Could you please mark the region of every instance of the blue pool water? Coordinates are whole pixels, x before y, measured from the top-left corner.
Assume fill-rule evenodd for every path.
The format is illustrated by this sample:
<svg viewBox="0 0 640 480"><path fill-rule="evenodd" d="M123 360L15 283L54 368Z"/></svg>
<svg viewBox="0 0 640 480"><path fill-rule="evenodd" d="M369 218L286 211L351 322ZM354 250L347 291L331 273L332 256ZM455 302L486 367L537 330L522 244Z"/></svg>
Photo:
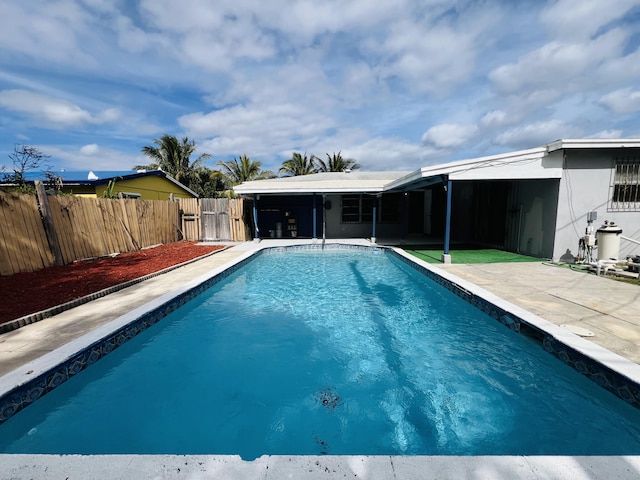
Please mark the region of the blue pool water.
<svg viewBox="0 0 640 480"><path fill-rule="evenodd" d="M515 333L387 253L369 251L318 250L265 253L7 421L0 428L0 453L114 453L239 454L244 458L275 454L603 455L640 454L640 412L552 357L529 339Z"/></svg>

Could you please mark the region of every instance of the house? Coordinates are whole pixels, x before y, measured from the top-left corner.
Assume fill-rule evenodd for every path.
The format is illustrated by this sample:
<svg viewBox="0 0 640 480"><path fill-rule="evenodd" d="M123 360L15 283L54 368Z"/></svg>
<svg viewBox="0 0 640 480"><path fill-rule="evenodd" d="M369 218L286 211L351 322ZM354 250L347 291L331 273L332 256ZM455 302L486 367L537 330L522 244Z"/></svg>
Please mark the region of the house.
<svg viewBox="0 0 640 480"><path fill-rule="evenodd" d="M496 248L542 258L571 259L578 255L580 242L591 218L594 231L606 221L613 222L621 227L620 259L640 251L637 241L640 235L640 139L563 139L532 149L429 166L410 172L361 172L321 173L304 176L246 182L233 188L236 193L254 199L255 238L279 237L338 238L364 237L382 241L415 239L443 244L446 255L451 245L457 244Z"/></svg>
<svg viewBox="0 0 640 480"><path fill-rule="evenodd" d="M112 193L121 195L128 198L137 198L145 200L166 200L170 198L198 198L196 193L161 170L150 170L137 172L127 171L123 172L115 171L88 171L54 172L54 176L59 177L60 181L60 190L65 193L81 196L92 197L103 197L113 181ZM45 180L43 173L31 173L26 175L27 180L31 181L38 180Z"/></svg>

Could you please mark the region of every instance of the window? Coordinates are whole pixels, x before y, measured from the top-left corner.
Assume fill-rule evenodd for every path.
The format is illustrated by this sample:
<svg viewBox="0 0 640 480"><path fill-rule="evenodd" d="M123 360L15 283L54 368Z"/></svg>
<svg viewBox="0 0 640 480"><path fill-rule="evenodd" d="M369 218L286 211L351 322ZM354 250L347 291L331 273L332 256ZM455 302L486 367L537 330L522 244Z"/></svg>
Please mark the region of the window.
<svg viewBox="0 0 640 480"><path fill-rule="evenodd" d="M610 209L610 211L636 211L640 210L640 157L616 157L615 161Z"/></svg>
<svg viewBox="0 0 640 480"><path fill-rule="evenodd" d="M349 223L353 224L358 223L373 223L373 211L376 197L372 195L344 195L342 198L342 223ZM402 198L401 194L384 194L381 198L378 204L376 221L383 223L399 223L401 218L401 202Z"/></svg>
<svg viewBox="0 0 640 480"><path fill-rule="evenodd" d="M367 195L342 195L342 223L348 224L365 223L372 223L373 217L373 213L374 197Z"/></svg>
<svg viewBox="0 0 640 480"><path fill-rule="evenodd" d="M134 199L138 199L142 196L141 195L140 193L127 192L119 192L119 195L123 198Z"/></svg>
<svg viewBox="0 0 640 480"><path fill-rule="evenodd" d="M343 195L342 198L342 223L360 223L360 195Z"/></svg>

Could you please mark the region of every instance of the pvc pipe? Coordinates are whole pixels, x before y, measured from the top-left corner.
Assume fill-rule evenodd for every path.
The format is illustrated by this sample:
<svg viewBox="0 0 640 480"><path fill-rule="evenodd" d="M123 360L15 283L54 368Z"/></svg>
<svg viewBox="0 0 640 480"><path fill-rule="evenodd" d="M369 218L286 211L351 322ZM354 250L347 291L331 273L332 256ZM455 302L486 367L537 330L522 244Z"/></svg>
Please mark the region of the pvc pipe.
<svg viewBox="0 0 640 480"><path fill-rule="evenodd" d="M627 241L640 245L640 241L634 239L621 235L620 234L620 238L621 238Z"/></svg>

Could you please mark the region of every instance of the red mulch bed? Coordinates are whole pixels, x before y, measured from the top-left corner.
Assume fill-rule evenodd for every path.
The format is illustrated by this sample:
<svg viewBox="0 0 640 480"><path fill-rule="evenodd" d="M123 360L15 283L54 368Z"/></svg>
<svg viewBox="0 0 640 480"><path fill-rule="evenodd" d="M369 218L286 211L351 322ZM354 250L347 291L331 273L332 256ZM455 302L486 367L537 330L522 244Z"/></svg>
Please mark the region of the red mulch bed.
<svg viewBox="0 0 640 480"><path fill-rule="evenodd" d="M62 304L66 302L167 268L207 254L224 247L198 245L194 242L181 241L135 252L123 253L117 256L85 261L78 261L68 265L51 267L34 272L19 273L8 276L0 276L0 290L2 297L0 304L0 324L27 315Z"/></svg>

